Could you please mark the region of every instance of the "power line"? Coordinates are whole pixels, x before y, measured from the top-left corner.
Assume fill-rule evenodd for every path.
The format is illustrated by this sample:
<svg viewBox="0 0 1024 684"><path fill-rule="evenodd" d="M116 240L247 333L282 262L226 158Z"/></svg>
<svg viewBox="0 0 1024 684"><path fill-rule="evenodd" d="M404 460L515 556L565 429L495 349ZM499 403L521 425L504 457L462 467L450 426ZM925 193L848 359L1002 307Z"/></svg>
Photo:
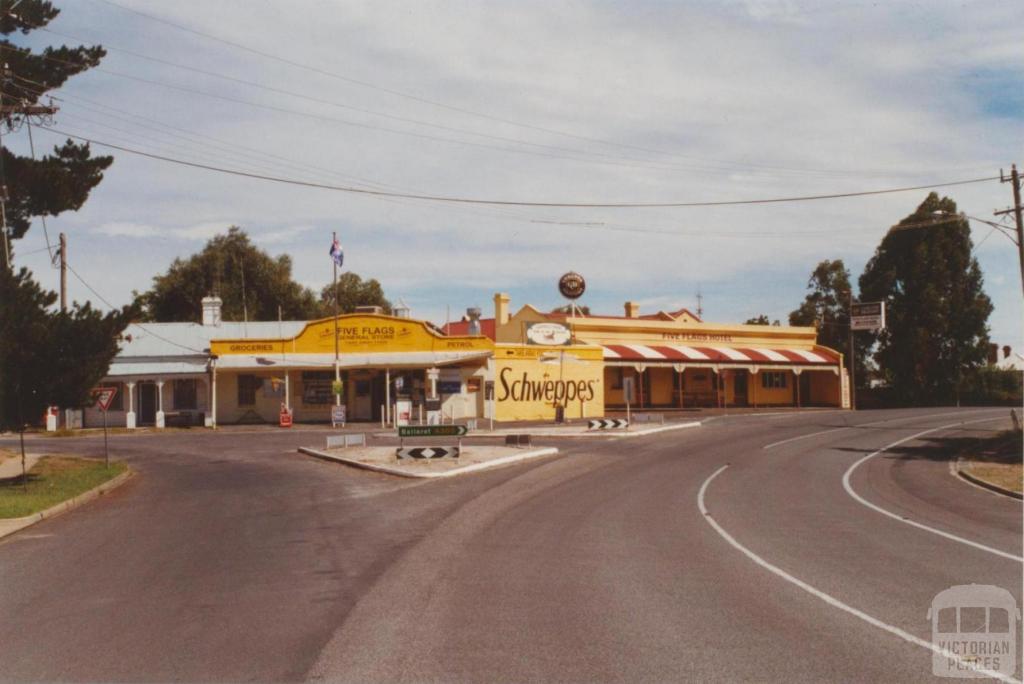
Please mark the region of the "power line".
<svg viewBox="0 0 1024 684"><path fill-rule="evenodd" d="M383 86L310 65L189 27L155 15L126 6L112 0L96 0L147 19L245 52L334 79L401 98L462 114L526 129L622 149L626 149L707 164L728 164L749 169L821 174L850 173L854 175L865 175L854 172L842 172L829 169L811 169L735 161L716 161L690 155L686 155L599 138L582 135L562 130L530 124L463 107L457 106Z"/></svg>
<svg viewBox="0 0 1024 684"><path fill-rule="evenodd" d="M140 323L134 322L132 324L151 335L167 343L185 350L200 354L206 354L203 350L196 349L176 342L154 332ZM67 267L72 273L90 292L104 303L108 307L112 310L116 310L120 308L114 305L102 295L78 274L76 270L68 263Z"/></svg>
<svg viewBox="0 0 1024 684"><path fill-rule="evenodd" d="M311 182L233 170L149 153L119 145L65 132L52 127L46 127L49 131L85 142L157 160L221 173L298 186L375 196L450 203L505 206L579 208L678 208L767 204L811 201L869 196L964 185L999 180L999 176L941 182L923 185L853 192L774 198L716 201L668 202L619 202L609 203L587 202L536 202L393 192Z"/></svg>

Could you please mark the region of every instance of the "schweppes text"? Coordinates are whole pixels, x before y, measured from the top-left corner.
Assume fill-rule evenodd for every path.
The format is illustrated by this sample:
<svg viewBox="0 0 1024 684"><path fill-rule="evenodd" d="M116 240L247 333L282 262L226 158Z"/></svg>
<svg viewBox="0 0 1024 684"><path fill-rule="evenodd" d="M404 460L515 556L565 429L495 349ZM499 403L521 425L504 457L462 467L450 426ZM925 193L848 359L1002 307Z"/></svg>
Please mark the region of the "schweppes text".
<svg viewBox="0 0 1024 684"><path fill-rule="evenodd" d="M501 387L497 401L542 401L557 402L590 401L594 399L596 395L595 384L599 381L593 380L531 380L525 371L520 378L512 378L513 368L506 367L501 370L499 378Z"/></svg>

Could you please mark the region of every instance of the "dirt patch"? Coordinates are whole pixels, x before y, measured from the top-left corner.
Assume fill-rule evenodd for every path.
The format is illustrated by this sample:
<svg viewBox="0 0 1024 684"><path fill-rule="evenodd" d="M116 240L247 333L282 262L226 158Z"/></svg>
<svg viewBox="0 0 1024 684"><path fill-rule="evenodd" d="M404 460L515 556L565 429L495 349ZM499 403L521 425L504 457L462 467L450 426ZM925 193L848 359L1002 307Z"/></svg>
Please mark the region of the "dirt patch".
<svg viewBox="0 0 1024 684"><path fill-rule="evenodd" d="M983 441L973 453L965 453L962 460L961 469L973 477L1017 493L1024 491L1024 445L1021 432L1010 430Z"/></svg>

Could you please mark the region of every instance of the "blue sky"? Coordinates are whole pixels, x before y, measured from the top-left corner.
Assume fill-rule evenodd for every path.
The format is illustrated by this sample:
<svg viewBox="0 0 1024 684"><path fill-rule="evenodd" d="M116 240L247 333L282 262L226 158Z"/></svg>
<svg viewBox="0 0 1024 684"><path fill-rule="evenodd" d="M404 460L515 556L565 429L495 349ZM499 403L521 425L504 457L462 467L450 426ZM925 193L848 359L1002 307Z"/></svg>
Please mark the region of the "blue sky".
<svg viewBox="0 0 1024 684"><path fill-rule="evenodd" d="M16 39L30 45L96 43L112 48L100 68L77 77L57 93L59 130L186 160L322 183L436 194L548 202L715 201L860 191L990 176L1024 159L1024 41L1019 40L1024 8L1008 2L541 2L182 2L79 0L65 3L51 30ZM628 298L641 302L643 312L695 306L699 286L707 320L737 322L762 313L782 320L803 299L808 275L819 260L843 258L856 278L889 226L913 211L928 191L804 203L669 209L556 209L467 206L375 198L225 176L115 152L116 161L83 209L49 221L50 233L67 232L74 269L110 301L124 304L177 256L186 257L232 223L243 227L266 251L293 256L296 280L317 289L330 280L329 234L339 232L352 271L381 280L390 298L406 300L415 315L437 321L477 304L489 312L494 291L505 291L518 305L558 306L557 277L570 268L585 274L589 290L582 303L616 314ZM1011 242L978 223L973 232L988 294L997 306L990 322L994 341L1024 348L1019 264ZM945 189L966 213L985 218L1010 204L1010 185L990 182ZM55 289L58 275L48 265L38 224L18 247L22 262ZM279 57L271 59L133 13L125 7ZM36 147L49 147L62 138L37 129ZM94 297L72 277L70 292L79 301ZM26 150L24 130L4 142Z"/></svg>

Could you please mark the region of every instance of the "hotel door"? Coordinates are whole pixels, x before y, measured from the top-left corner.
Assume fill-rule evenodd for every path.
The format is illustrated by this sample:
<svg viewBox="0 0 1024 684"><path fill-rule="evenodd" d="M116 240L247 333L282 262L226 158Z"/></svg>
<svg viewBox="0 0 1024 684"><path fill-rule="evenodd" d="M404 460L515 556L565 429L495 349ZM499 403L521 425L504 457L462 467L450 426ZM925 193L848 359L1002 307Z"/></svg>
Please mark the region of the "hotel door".
<svg viewBox="0 0 1024 684"><path fill-rule="evenodd" d="M747 406L748 402L748 371L744 370L736 370L734 373L734 396L733 401L736 406Z"/></svg>
<svg viewBox="0 0 1024 684"><path fill-rule="evenodd" d="M139 412L138 425L154 425L157 406L156 384L152 382L140 382L138 385L139 397Z"/></svg>

